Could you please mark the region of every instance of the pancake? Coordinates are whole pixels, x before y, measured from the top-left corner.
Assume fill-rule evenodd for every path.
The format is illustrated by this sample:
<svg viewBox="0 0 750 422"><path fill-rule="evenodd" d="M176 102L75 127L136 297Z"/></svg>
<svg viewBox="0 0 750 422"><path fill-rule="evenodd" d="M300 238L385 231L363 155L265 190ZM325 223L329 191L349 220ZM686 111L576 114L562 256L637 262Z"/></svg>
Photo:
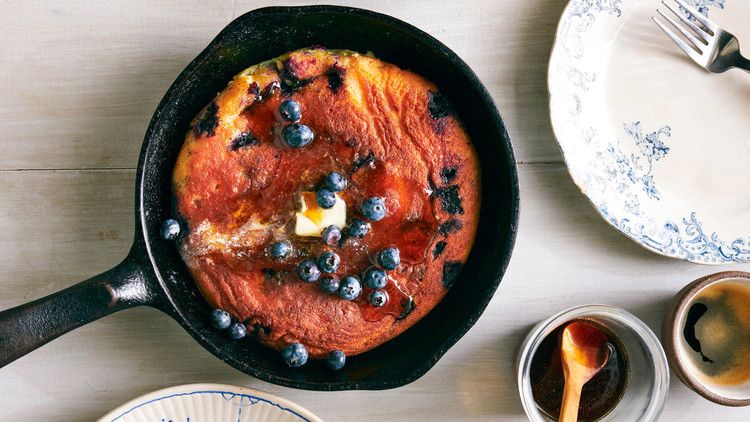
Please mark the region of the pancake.
<svg viewBox="0 0 750 422"><path fill-rule="evenodd" d="M173 187L179 214L188 227L178 247L201 293L212 307L226 310L267 346L280 350L292 343L303 343L312 358L321 358L333 350L342 350L349 356L365 352L399 335L435 307L454 283L471 249L478 224L480 201L480 170L477 155L461 123L435 85L418 75L372 57L349 51L312 48L295 51L249 68L237 75L221 93L195 118L178 157L173 175ZM345 202L347 219L362 218L358 207L368 196L384 197L387 210L384 219L371 222L370 232L361 239L349 237L336 246L325 246L320 237L295 235L296 216L303 192L314 192L328 173L336 171L347 177L349 186L337 195ZM388 273L388 303L381 307L372 306L366 297L373 290L363 285L362 294L353 302L323 291L318 283L306 283L297 277L296 266L306 258L315 259L328 249L342 257L336 276L359 275L375 263L375 253L391 245L400 249L401 265ZM302 111L301 123L312 128L315 141L301 148L286 147L280 135L286 122L278 115L279 104L288 97L300 103ZM293 247L293 255L281 260L270 257L270 244L287 240Z"/></svg>

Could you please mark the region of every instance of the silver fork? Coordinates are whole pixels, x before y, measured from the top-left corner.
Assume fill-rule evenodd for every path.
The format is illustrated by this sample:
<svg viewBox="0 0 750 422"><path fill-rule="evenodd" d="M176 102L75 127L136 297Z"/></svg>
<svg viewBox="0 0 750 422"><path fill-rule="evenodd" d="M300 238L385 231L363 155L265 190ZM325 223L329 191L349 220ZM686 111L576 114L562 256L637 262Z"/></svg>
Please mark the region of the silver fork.
<svg viewBox="0 0 750 422"><path fill-rule="evenodd" d="M750 61L740 54L739 42L735 36L720 27L683 0L672 0L691 15L691 17L664 1L661 2L681 21L682 25L660 10L656 11L684 36L684 40L658 18L653 17L654 22L677 44L680 49L702 67L711 72L718 73L724 72L731 68L736 67L750 71Z"/></svg>

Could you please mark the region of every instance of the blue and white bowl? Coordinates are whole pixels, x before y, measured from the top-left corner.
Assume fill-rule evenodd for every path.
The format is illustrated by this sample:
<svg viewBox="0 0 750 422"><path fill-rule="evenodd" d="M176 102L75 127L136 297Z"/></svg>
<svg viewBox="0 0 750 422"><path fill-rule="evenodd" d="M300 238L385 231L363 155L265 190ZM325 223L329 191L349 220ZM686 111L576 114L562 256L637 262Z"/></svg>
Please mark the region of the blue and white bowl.
<svg viewBox="0 0 750 422"><path fill-rule="evenodd" d="M254 422L323 422L319 418L300 406L287 400L265 392L244 387L219 384L189 384L159 390L134 399L102 417L98 422L188 422L211 421Z"/></svg>
<svg viewBox="0 0 750 422"><path fill-rule="evenodd" d="M572 0L563 12L550 60L548 77L551 118L555 134L573 179L606 221L630 238L656 253L699 263L712 264L750 261L750 173L750 75L738 69L722 74L711 74L698 67L671 42L651 20L657 8L666 9L659 0ZM746 42L746 51L750 54L750 2L742 0L687 0Z"/></svg>

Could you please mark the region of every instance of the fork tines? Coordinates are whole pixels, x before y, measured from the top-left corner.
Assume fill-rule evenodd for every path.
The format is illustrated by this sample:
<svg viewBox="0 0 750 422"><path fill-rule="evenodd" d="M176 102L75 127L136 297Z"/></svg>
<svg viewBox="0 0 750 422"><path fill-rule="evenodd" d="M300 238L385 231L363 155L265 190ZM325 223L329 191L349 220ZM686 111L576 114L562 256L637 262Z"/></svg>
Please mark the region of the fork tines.
<svg viewBox="0 0 750 422"><path fill-rule="evenodd" d="M689 56L694 60L699 63L703 61L701 57L709 43L718 30L718 26L708 19L694 7L683 0L670 0L677 3L684 10L679 10L675 7L664 1L662 3L666 8L684 24L682 25L660 10L656 10L661 16L668 21L671 26L682 34L683 38L678 35L666 24L656 17L652 18L657 25ZM701 24L699 26L696 21ZM690 15L688 16L685 11Z"/></svg>

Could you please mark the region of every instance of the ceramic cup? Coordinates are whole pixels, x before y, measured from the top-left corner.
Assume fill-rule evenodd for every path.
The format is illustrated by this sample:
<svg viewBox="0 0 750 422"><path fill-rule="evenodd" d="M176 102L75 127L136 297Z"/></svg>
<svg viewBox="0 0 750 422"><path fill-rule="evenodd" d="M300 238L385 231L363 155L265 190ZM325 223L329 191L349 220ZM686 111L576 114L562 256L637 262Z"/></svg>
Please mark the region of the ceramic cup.
<svg viewBox="0 0 750 422"><path fill-rule="evenodd" d="M605 305L586 305L565 310L540 323L530 331L520 348L516 365L518 387L524 409L531 422L547 422L556 420L549 417L539 409L533 397L530 373L532 359L542 341L557 328L574 320L589 320L603 326L615 336L623 346L628 362L628 382L619 403L599 421L623 421L650 422L658 420L668 393L669 375L667 359L658 339L646 324L630 313L619 308Z"/></svg>
<svg viewBox="0 0 750 422"><path fill-rule="evenodd" d="M716 378L709 377L697 364L702 357L700 352L691 347L687 338L691 337L700 342L700 336L695 336L696 328L692 330L692 337L686 330L688 323L690 310L695 303L707 301L700 296L707 289L720 283L733 282L744 284L750 289L750 273L735 271L727 271L714 274L701 278L689 284L677 294L664 319L662 332L663 342L671 366L680 380L686 385L705 398L716 403L727 406L750 406L750 380L737 384L728 385L723 382L715 382ZM724 335L734 338L727 341L728 347L742 347L743 341L740 336L750 336L746 328L732 328L711 326L710 330L717 335ZM747 310L750 306L750 294L746 296L735 296L735 300L744 297L749 301L743 307ZM723 320L720 318L710 317L704 324ZM702 321L698 319L691 324L695 327ZM733 353L743 353L740 351L729 351ZM731 368L722 372L733 370Z"/></svg>

